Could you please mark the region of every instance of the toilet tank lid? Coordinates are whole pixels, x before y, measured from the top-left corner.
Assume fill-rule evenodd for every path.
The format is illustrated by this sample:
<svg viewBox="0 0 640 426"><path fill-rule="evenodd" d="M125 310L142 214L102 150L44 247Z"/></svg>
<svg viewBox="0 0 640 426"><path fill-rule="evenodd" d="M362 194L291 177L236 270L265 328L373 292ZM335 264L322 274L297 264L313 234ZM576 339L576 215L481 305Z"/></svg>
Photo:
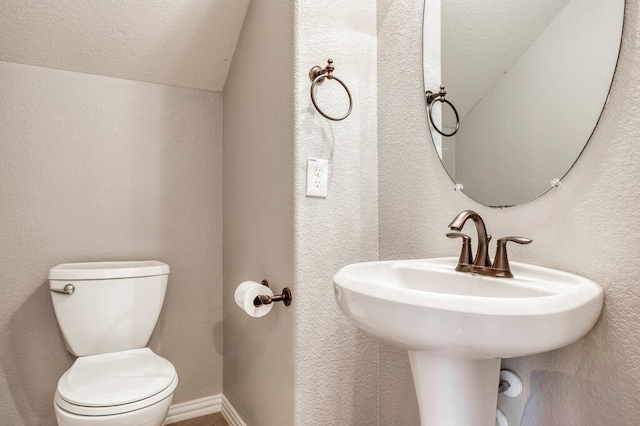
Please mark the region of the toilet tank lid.
<svg viewBox="0 0 640 426"><path fill-rule="evenodd" d="M140 277L149 276L164 275L169 274L169 265L158 261L116 261L114 262L94 262L72 263L60 264L50 269L48 279L53 280L91 280Z"/></svg>

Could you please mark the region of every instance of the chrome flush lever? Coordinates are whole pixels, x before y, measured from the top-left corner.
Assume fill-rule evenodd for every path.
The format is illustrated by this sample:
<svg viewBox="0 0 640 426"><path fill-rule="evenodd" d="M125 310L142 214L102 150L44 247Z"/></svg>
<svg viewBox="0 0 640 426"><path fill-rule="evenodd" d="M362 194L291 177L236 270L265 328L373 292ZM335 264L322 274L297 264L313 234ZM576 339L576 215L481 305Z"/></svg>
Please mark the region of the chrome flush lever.
<svg viewBox="0 0 640 426"><path fill-rule="evenodd" d="M75 287L71 284L66 284L62 290L56 289L50 289L51 292L68 295L72 295L74 292L75 291Z"/></svg>

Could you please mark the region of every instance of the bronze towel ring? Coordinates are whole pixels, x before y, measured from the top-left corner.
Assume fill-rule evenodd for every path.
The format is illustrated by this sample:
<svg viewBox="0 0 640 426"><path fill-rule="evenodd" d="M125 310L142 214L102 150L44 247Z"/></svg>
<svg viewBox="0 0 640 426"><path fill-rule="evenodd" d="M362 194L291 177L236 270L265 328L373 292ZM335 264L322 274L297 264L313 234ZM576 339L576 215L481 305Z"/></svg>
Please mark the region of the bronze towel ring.
<svg viewBox="0 0 640 426"><path fill-rule="evenodd" d="M311 99L315 108L321 115L330 120L335 121L339 121L343 120L349 116L352 110L353 102L350 92L345 83L333 75L334 68L332 59L328 59L327 67L323 69L318 66L312 67L309 72L309 76L312 81L312 84L310 89ZM323 112L317 104L315 99L314 90L315 85L325 78L335 80L343 86L349 98L349 106L348 110L344 116L338 118L332 117Z"/></svg>
<svg viewBox="0 0 640 426"><path fill-rule="evenodd" d="M440 134L443 136L448 137L455 135L459 129L460 123L458 113L456 109L451 102L445 99L446 92L444 86L440 86L440 92L436 94L430 91L426 91L426 101L428 105L428 111L429 119L433 128ZM444 133L442 130L438 128L433 119L432 110L432 106L435 101L448 104L452 109L455 115L456 119L456 126L452 133Z"/></svg>

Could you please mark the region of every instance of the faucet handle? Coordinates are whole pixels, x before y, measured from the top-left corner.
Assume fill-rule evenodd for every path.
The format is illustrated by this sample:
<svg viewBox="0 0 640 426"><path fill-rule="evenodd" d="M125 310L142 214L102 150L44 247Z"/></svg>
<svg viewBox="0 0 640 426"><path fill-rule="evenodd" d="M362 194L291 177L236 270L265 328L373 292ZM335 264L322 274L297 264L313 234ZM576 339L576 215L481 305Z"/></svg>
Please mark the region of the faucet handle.
<svg viewBox="0 0 640 426"><path fill-rule="evenodd" d="M508 241L514 242L525 245L531 243L532 241L531 239L520 237L512 236L508 236L510 237L504 237L497 240L497 243L506 245L506 242L510 242Z"/></svg>
<svg viewBox="0 0 640 426"><path fill-rule="evenodd" d="M506 246L507 242L514 242L520 244L530 244L533 240L521 237L510 236L508 237L504 237L497 240L497 244L496 253L494 261L492 268L497 271L497 276L506 277L514 277L510 270L507 253Z"/></svg>
<svg viewBox="0 0 640 426"><path fill-rule="evenodd" d="M472 263L471 237L463 233L457 232L450 232L445 235L449 238L462 238L463 242L461 252L459 258L458 264L456 270L464 269L466 271ZM461 266L466 264L466 267Z"/></svg>

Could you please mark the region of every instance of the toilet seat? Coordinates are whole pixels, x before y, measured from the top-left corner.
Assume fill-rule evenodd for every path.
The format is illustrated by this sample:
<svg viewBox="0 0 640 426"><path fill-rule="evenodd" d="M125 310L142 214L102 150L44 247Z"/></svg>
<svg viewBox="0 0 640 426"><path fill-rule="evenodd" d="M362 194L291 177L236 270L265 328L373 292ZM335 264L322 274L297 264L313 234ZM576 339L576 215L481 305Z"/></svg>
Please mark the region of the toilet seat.
<svg viewBox="0 0 640 426"><path fill-rule="evenodd" d="M171 395L177 385L178 379L173 365L167 360L155 354L148 348L139 349L82 357L78 358L59 380L55 398L56 404L64 410L78 415L97 416L114 415L144 408L162 400Z"/></svg>

